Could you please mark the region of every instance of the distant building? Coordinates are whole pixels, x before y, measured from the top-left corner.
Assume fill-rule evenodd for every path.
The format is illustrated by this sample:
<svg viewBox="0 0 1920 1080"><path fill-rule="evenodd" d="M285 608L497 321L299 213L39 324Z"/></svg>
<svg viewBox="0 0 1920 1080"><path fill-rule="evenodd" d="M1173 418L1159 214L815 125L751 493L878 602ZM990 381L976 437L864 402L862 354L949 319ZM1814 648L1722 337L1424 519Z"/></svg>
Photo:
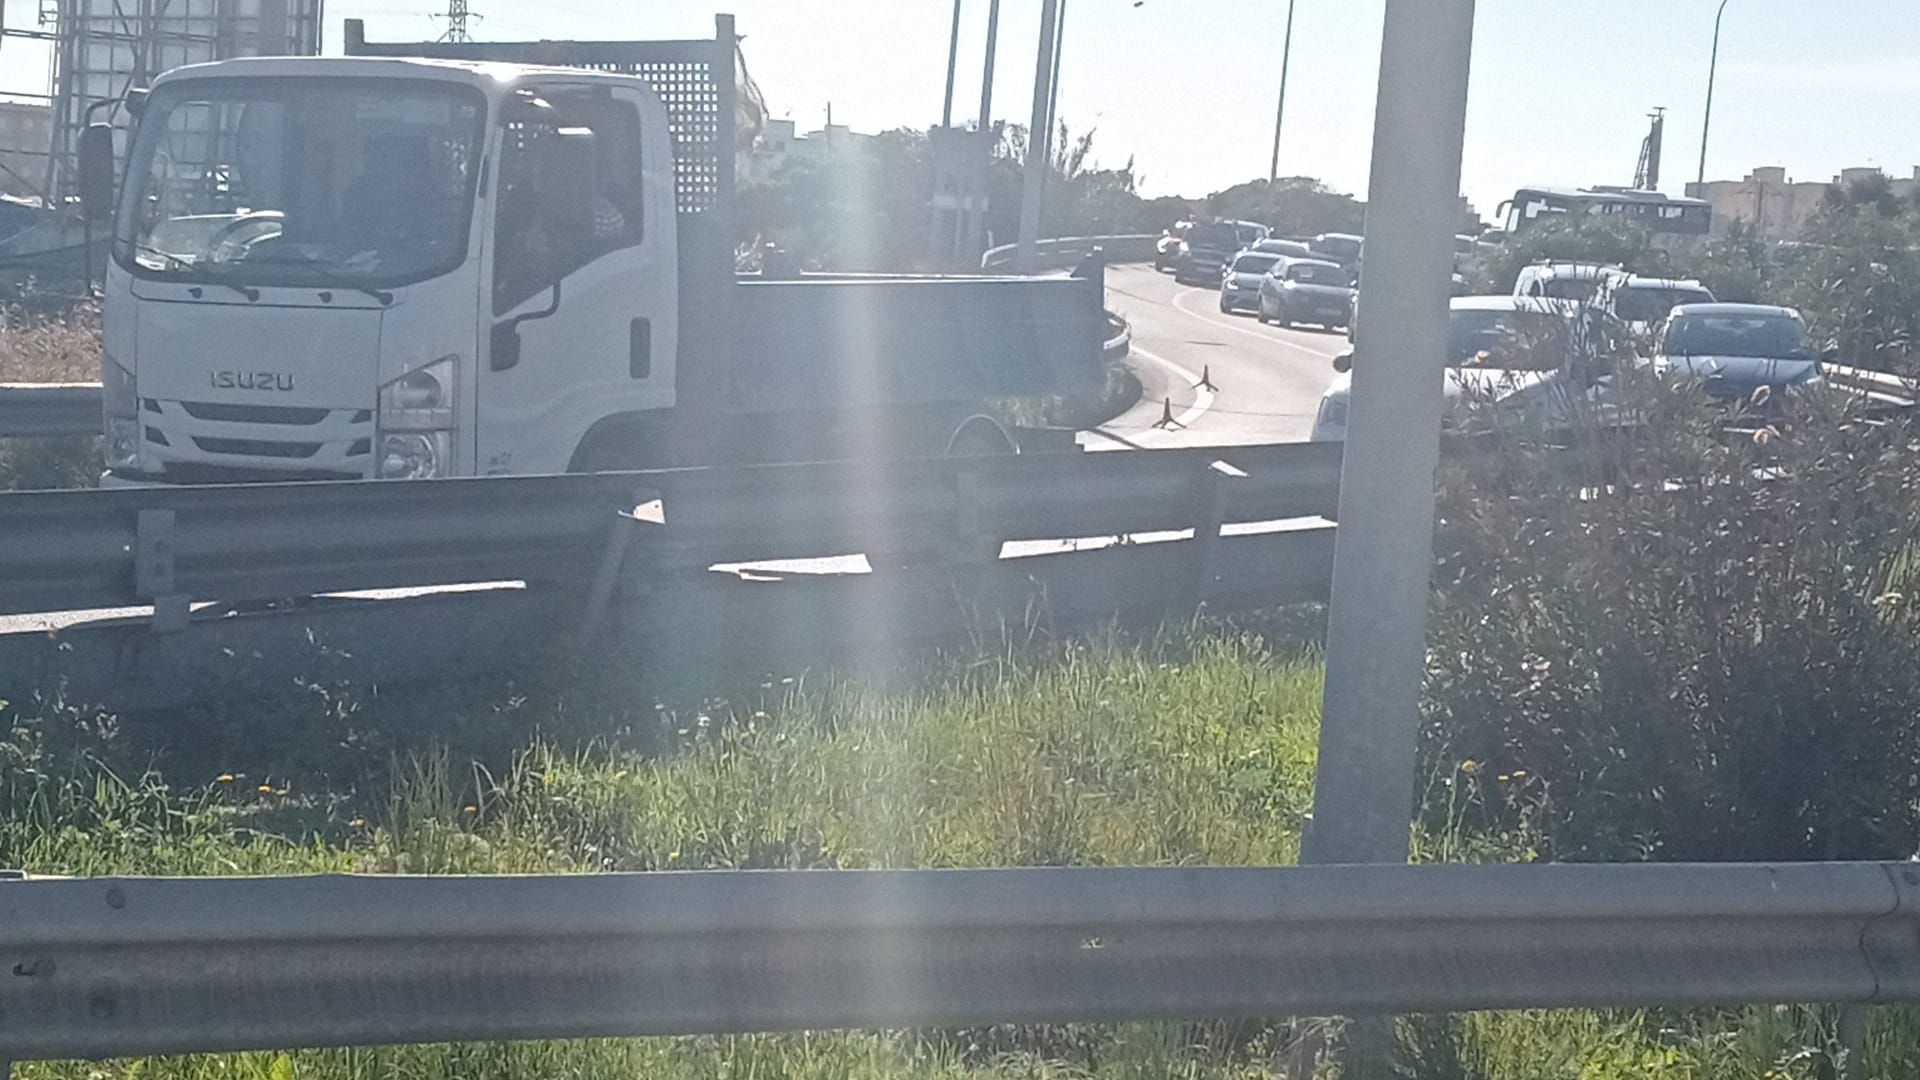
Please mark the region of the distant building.
<svg viewBox="0 0 1920 1080"><path fill-rule="evenodd" d="M24 197L37 197L46 178L47 164L52 141L53 114L51 107L43 103L13 99L0 99L0 194Z"/></svg>
<svg viewBox="0 0 1920 1080"><path fill-rule="evenodd" d="M1794 181L1788 178L1784 167L1770 166L1753 169L1743 180L1687 184L1687 194L1709 201L1713 212L1712 235L1724 235L1735 222L1745 223L1765 239L1789 240L1798 236L1811 217L1818 211L1830 184L1848 185L1856 181L1884 175L1877 167L1846 168L1831 181ZM1896 198L1910 198L1920 185L1920 167L1911 178L1890 178L1889 185Z"/></svg>
<svg viewBox="0 0 1920 1080"><path fill-rule="evenodd" d="M768 119L754 146L741 163L741 176L749 182L766 182L795 160L818 161L838 154L863 151L875 136L854 132L846 125L831 124L804 135L798 133L794 122L789 119Z"/></svg>

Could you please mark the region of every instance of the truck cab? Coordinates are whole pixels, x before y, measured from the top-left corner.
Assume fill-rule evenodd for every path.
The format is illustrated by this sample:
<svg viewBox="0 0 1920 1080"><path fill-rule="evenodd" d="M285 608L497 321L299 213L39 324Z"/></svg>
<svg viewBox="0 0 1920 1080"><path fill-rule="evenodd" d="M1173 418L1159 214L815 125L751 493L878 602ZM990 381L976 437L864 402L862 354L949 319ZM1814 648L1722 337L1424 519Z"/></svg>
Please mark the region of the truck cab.
<svg viewBox="0 0 1920 1080"><path fill-rule="evenodd" d="M570 69L378 58L247 58L182 68L161 77L146 96L126 157L107 271L104 337L107 468L114 479L183 482L300 478L400 478L564 470L584 433L611 410L656 410L673 406L677 288L673 187L655 178L673 162L664 106L644 80Z"/></svg>

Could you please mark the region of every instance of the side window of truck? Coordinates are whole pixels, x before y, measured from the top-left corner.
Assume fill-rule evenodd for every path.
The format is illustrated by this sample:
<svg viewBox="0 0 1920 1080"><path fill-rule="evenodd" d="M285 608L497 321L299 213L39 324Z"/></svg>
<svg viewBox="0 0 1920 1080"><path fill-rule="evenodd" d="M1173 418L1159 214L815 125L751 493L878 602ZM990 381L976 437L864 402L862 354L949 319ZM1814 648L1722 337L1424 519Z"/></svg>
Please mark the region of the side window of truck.
<svg viewBox="0 0 1920 1080"><path fill-rule="evenodd" d="M639 245L645 233L639 110L607 92L556 88L539 92L543 117L508 120L496 188L494 255L494 309L499 316L553 286L569 274L611 252ZM555 186L589 184L579 220L566 220L551 196ZM563 154L561 142L591 133L592 165ZM583 167L591 176L577 175Z"/></svg>

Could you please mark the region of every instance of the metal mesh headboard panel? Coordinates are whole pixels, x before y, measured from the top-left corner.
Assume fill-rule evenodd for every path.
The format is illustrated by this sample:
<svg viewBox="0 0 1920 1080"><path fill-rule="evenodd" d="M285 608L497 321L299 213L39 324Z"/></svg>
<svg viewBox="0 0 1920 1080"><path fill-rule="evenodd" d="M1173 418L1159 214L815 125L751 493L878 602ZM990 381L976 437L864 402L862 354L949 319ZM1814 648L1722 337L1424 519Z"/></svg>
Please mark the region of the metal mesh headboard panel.
<svg viewBox="0 0 1920 1080"><path fill-rule="evenodd" d="M367 43L358 20L347 20L345 52L350 55L423 57L570 67L639 76L647 80L666 105L675 152L676 204L681 214L706 214L722 208L732 180L734 88L732 19L721 15L714 41L606 42L580 41Z"/></svg>

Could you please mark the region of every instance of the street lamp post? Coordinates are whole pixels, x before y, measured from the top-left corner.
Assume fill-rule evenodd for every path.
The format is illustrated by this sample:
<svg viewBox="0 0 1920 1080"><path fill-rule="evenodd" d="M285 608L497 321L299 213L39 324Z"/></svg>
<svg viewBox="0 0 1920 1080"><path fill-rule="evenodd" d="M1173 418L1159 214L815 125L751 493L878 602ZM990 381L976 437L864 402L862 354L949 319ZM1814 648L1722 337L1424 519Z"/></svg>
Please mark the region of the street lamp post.
<svg viewBox="0 0 1920 1080"><path fill-rule="evenodd" d="M1280 144L1287 84L1295 0L1288 0L1288 7L1283 48L1282 66L1271 162L1269 180L1270 185L1277 182L1277 178L1280 155Z"/></svg>
<svg viewBox="0 0 1920 1080"><path fill-rule="evenodd" d="M959 38L964 0L955 0L953 12L949 54L941 126L945 128L951 128L957 68Z"/></svg>
<svg viewBox="0 0 1920 1080"><path fill-rule="evenodd" d="M1706 156L1711 119L1721 22L1728 0L1721 0L1716 13L1705 108L1704 112L1700 155L1697 176L1697 186L1703 186Z"/></svg>

